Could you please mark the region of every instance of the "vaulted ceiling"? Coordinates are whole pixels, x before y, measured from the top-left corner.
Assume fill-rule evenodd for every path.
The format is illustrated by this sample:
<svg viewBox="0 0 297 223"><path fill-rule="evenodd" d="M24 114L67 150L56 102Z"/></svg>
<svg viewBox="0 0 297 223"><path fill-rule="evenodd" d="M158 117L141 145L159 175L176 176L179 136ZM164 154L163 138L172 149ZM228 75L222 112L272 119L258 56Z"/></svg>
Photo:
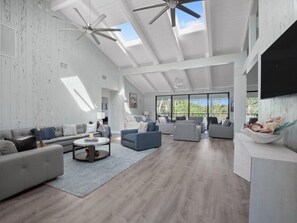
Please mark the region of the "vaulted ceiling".
<svg viewBox="0 0 297 223"><path fill-rule="evenodd" d="M238 53L242 51L246 36L248 24L247 23L252 0L205 0L203 3L204 22L201 29L181 35L178 28L172 28L169 13L165 13L151 25L148 24L153 17L160 12L161 8L156 8L135 12L132 11L133 9L155 4L162 3L162 0L91 0L91 6L89 11L89 0L51 0L51 7L53 11L60 11L71 21L83 25L81 20L73 8L77 8L85 18L91 17L92 21L102 14L104 14L108 17L101 23L100 27L115 27L121 24L128 22L133 26L141 41L139 44L128 46L122 41L113 42L107 39L98 37L101 43L98 47L121 69L128 68L135 68L160 64L178 62L186 60ZM233 68L232 64L225 64L223 65L177 70L171 70L163 72L152 72L130 75L125 77L142 92L151 92L160 93L193 91L208 90L233 87ZM119 35L112 33L107 34L114 38L119 39Z"/></svg>

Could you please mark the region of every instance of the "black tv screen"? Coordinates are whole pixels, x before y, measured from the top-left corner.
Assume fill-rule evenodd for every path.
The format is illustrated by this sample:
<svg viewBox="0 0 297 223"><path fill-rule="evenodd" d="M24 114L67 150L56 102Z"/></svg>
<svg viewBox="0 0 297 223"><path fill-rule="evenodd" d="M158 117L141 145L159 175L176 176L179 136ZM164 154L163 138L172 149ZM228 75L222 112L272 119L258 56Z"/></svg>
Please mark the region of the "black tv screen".
<svg viewBox="0 0 297 223"><path fill-rule="evenodd" d="M284 95L293 94L297 93L297 21L292 26L287 29L261 56L261 99L271 98Z"/></svg>

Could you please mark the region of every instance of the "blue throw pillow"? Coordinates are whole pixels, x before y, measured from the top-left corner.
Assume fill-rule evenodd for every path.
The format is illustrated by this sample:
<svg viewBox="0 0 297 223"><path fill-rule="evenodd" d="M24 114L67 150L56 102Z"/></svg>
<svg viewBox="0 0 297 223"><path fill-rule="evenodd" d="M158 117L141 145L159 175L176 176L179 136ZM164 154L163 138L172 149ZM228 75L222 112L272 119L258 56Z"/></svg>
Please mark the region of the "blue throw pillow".
<svg viewBox="0 0 297 223"><path fill-rule="evenodd" d="M148 122L147 132L155 131L156 127L156 123L154 122Z"/></svg>
<svg viewBox="0 0 297 223"><path fill-rule="evenodd" d="M36 137L37 141L40 141L40 136L42 140L48 140L54 138L56 138L55 132L55 128L54 127L50 127L48 128L44 128L40 129L40 133L37 129L32 129L31 131L34 136Z"/></svg>

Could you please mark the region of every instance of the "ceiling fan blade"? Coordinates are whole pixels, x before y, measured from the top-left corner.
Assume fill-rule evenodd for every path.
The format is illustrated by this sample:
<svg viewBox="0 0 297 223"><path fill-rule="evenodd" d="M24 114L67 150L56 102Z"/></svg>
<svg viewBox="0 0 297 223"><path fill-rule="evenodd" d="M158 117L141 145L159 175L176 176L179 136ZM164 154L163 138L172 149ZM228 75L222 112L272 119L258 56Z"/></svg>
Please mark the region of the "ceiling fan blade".
<svg viewBox="0 0 297 223"><path fill-rule="evenodd" d="M147 9L155 8L164 6L168 5L165 3L160 3L162 4L151 5L153 6L148 6L140 8L134 9L133 12Z"/></svg>
<svg viewBox="0 0 297 223"><path fill-rule="evenodd" d="M80 13L77 8L73 8L77 13L80 17L86 26L88 26L87 22L85 20Z"/></svg>
<svg viewBox="0 0 297 223"><path fill-rule="evenodd" d="M175 27L176 25L176 11L174 7L172 10L171 8L171 17L172 27Z"/></svg>
<svg viewBox="0 0 297 223"><path fill-rule="evenodd" d="M187 13L198 19L201 17L200 15L191 10L184 6L179 4L178 6L177 4L177 8L185 12L186 13Z"/></svg>
<svg viewBox="0 0 297 223"><path fill-rule="evenodd" d="M167 5L165 8L161 10L161 12L154 17L149 23L149 24L153 24L160 16L166 12L169 8Z"/></svg>
<svg viewBox="0 0 297 223"><path fill-rule="evenodd" d="M92 34L91 32L91 35L95 42L99 45L100 45L100 41L98 39L93 32Z"/></svg>
<svg viewBox="0 0 297 223"><path fill-rule="evenodd" d="M95 27L100 23L107 17L105 16L107 15L103 14L99 16L92 24L93 27Z"/></svg>
<svg viewBox="0 0 297 223"><path fill-rule="evenodd" d="M181 0L180 3L181 4L191 3L191 2L204 1L202 0Z"/></svg>
<svg viewBox="0 0 297 223"><path fill-rule="evenodd" d="M57 16L53 15L53 17L67 23L75 26L78 27L82 28L83 27L79 25L64 19Z"/></svg>
<svg viewBox="0 0 297 223"><path fill-rule="evenodd" d="M98 29L93 29L95 32L100 31L100 32L113 31L121 31L121 29L111 28L96 28Z"/></svg>
<svg viewBox="0 0 297 223"><path fill-rule="evenodd" d="M86 30L85 32L80 35L76 40L78 40L82 38L87 32Z"/></svg>
<svg viewBox="0 0 297 223"><path fill-rule="evenodd" d="M117 40L105 34L98 32L93 32L93 34L99 35L108 39L109 39L113 41L117 41Z"/></svg>

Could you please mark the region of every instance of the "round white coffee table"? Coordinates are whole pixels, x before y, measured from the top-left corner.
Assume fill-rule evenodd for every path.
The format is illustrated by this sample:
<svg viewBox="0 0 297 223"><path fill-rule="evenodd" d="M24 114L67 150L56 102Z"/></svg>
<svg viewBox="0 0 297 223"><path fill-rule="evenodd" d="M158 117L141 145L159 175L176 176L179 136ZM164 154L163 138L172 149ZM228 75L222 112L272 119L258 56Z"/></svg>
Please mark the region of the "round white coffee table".
<svg viewBox="0 0 297 223"><path fill-rule="evenodd" d="M89 141L88 138L79 139L74 141L73 144L73 148L72 152L73 156L73 159L80 161L89 162L91 163L95 161L103 159L111 155L110 139L109 138L101 137L97 137L98 141ZM104 145L108 145L108 151L102 150L96 150L96 146L102 146ZM78 153L76 155L76 150L81 149L83 148L87 148L84 152Z"/></svg>

